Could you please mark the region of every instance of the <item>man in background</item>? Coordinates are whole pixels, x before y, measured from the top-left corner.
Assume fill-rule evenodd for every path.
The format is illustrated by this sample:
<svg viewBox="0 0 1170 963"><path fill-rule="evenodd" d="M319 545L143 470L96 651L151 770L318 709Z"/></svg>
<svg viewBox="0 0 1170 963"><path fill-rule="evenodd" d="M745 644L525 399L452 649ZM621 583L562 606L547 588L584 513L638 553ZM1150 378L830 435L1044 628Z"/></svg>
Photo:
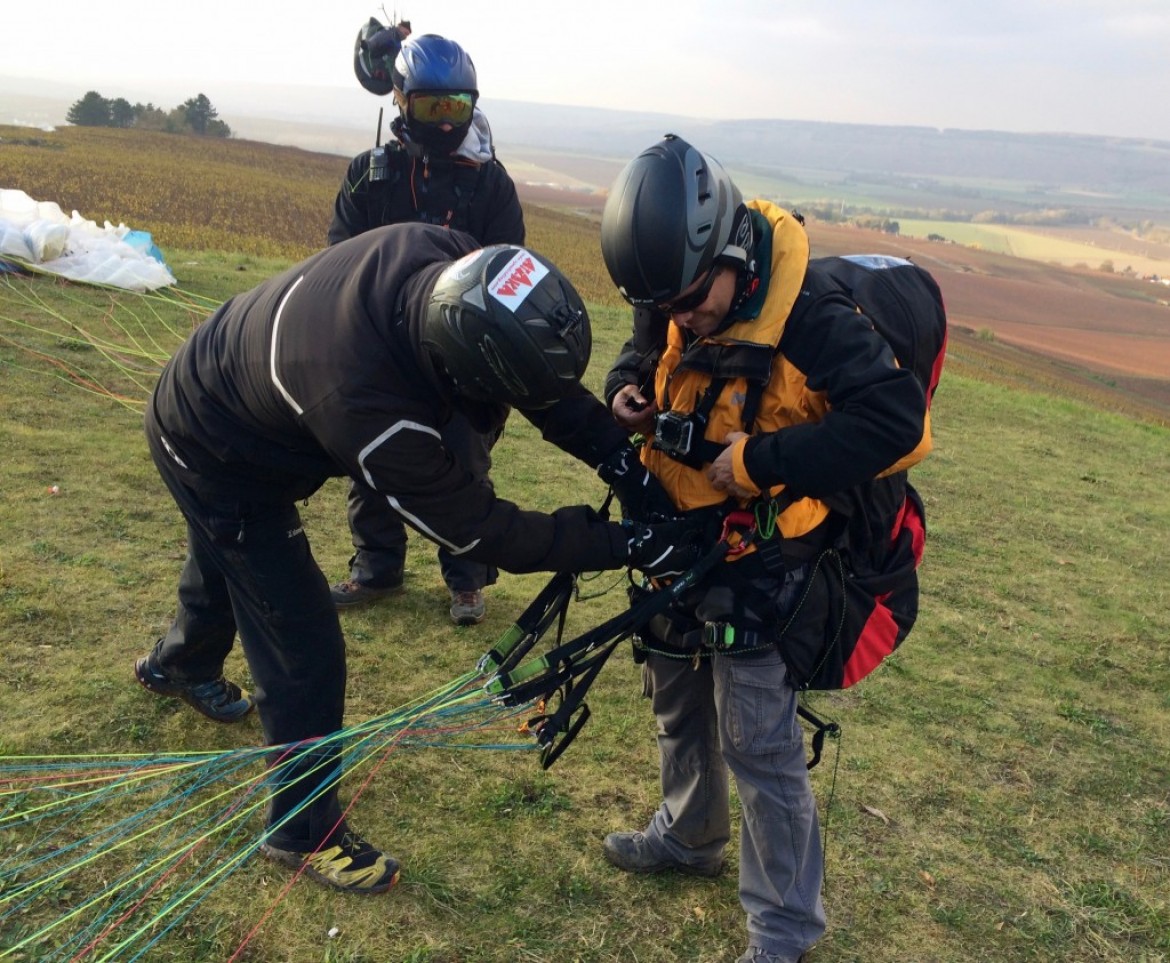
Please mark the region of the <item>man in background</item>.
<svg viewBox="0 0 1170 963"><path fill-rule="evenodd" d="M511 178L496 158L487 119L478 108L477 74L472 60L456 42L429 34L404 41L393 66L392 93L400 113L391 126L394 140L354 157L338 195L328 240L331 245L381 225L415 221L467 232L482 245L525 242L524 216ZM355 550L348 577L332 587L333 600L341 608L359 606L393 595L403 589L407 536L400 517L361 481L354 481L348 496L348 517ZM450 618L458 625L475 625L486 616L483 589L496 581L498 573L493 566L454 557L442 546L437 550L442 575L450 595ZM472 420L459 413L442 428L443 443L478 477L489 478L492 448L498 435L477 430Z"/></svg>

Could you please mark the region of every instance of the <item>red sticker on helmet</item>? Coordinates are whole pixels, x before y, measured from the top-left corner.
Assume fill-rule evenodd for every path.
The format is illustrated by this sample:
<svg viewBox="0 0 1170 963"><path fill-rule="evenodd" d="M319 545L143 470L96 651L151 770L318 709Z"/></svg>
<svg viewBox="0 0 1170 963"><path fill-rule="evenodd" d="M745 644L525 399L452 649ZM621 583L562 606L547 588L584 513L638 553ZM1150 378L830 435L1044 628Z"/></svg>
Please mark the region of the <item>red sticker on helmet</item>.
<svg viewBox="0 0 1170 963"><path fill-rule="evenodd" d="M515 255L488 284L488 291L494 298L511 311L518 309L531 292L550 271L527 250L520 249Z"/></svg>

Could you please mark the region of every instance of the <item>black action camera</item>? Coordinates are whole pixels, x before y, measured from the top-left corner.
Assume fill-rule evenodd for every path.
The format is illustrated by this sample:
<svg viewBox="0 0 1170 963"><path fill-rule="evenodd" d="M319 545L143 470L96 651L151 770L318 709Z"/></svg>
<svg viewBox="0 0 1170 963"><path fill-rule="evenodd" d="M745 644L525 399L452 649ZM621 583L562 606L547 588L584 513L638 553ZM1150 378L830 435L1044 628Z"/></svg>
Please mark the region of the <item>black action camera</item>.
<svg viewBox="0 0 1170 963"><path fill-rule="evenodd" d="M702 439L705 419L693 412L686 416L672 410L655 415L655 430L652 447L676 458L683 459L690 455L696 438Z"/></svg>

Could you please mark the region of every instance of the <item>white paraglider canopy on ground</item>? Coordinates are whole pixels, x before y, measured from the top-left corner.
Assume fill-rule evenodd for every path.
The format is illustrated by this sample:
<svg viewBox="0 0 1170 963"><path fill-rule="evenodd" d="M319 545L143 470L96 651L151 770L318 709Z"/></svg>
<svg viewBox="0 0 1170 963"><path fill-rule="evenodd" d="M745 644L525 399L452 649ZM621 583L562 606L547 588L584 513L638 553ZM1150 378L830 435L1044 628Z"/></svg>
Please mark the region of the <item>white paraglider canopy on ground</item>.
<svg viewBox="0 0 1170 963"><path fill-rule="evenodd" d="M37 201L21 190L0 188L0 268L6 262L17 267L30 267L79 282L113 286L134 291L153 290L175 284L175 280L149 233L132 229L121 223L116 227L106 221L103 228L74 211L67 217L55 202Z"/></svg>

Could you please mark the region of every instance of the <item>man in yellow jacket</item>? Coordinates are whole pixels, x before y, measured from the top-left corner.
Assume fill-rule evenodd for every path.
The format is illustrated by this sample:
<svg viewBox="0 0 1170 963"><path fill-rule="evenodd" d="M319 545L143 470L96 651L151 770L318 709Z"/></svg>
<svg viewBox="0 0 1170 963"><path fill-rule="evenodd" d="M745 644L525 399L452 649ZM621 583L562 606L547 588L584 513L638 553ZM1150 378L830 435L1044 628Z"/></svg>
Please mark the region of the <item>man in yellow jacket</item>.
<svg viewBox="0 0 1170 963"><path fill-rule="evenodd" d="M797 687L808 682L818 654L787 648L787 630L799 621L793 639L820 633L828 616L816 559L848 531L855 556L882 567L890 533L910 514L905 468L925 455L930 445L926 392L912 370L900 367L889 345L865 315L810 263L808 238L799 219L764 200L746 203L720 164L679 137L669 136L632 160L614 182L602 218L602 250L612 279L635 310L634 332L610 374L605 394L618 424L648 437L641 456L684 515L719 519L731 508L751 507L771 537L723 565L640 635L644 682L657 718L663 801L644 831L609 834L604 854L616 867L633 872L679 871L707 877L720 873L730 832L728 772L734 773L743 810L739 893L747 918L748 944L740 963L795 963L825 932L819 828L797 716ZM900 597L917 606L913 565ZM898 625L907 630L916 609L906 608Z"/></svg>

